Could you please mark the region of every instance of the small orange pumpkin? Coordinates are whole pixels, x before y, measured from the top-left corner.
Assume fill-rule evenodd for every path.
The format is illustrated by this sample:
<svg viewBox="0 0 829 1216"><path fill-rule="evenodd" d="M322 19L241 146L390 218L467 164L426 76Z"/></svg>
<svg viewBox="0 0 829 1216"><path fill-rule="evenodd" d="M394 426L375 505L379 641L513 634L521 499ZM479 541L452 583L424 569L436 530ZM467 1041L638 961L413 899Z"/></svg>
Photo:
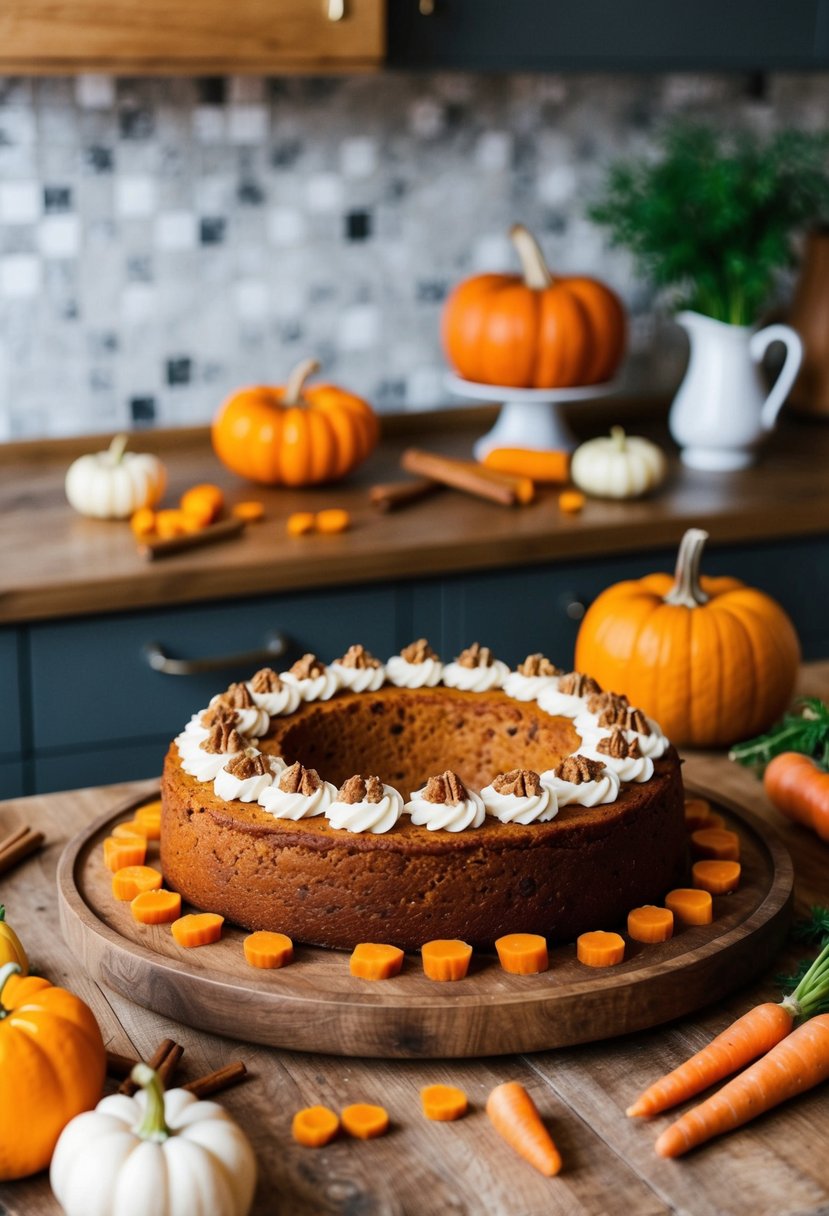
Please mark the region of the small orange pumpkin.
<svg viewBox="0 0 829 1216"><path fill-rule="evenodd" d="M243 389L231 395L220 408L212 427L213 447L220 460L235 473L259 483L303 486L339 480L373 451L379 437L379 424L375 413L367 402L337 386L324 384L306 388L305 381L320 365L310 358L295 367L285 386L262 386Z"/></svg>
<svg viewBox="0 0 829 1216"><path fill-rule="evenodd" d="M772 598L732 577L700 578L699 569L707 532L690 528L681 541L675 575L659 573L613 585L598 596L583 619L576 643L575 668L592 676L605 688L627 695L631 703L656 719L667 736L677 745L724 746L765 731L782 713L792 697L800 655L799 641L790 618Z"/></svg>
<svg viewBox="0 0 829 1216"><path fill-rule="evenodd" d="M533 235L522 225L514 225L510 234L522 264L523 275L482 274L462 282L450 295L443 311L442 336L446 357L457 373L467 381L521 388L561 388L609 381L621 361L626 342L626 317L618 296L601 281L584 276L554 278Z"/></svg>
<svg viewBox="0 0 829 1216"><path fill-rule="evenodd" d="M10 962L0 969L0 1180L24 1178L48 1166L57 1140L66 1124L79 1113L93 1108L102 1096L106 1058L102 1036L92 1012L77 996L38 977L22 977L16 964Z"/></svg>

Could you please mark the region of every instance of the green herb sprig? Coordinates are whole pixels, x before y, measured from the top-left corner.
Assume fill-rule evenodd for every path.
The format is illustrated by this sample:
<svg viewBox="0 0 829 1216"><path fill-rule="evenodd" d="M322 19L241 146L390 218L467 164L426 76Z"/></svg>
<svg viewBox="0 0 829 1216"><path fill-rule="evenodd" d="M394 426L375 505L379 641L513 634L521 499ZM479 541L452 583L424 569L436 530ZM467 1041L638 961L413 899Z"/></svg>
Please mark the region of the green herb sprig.
<svg viewBox="0 0 829 1216"><path fill-rule="evenodd" d="M788 751L799 752L810 756L829 769L829 707L818 698L808 697L796 702L795 710L787 714L765 734L736 745L729 751L729 758L760 773L775 755Z"/></svg>
<svg viewBox="0 0 829 1216"><path fill-rule="evenodd" d="M815 906L810 909L809 919L795 921L791 928L790 936L798 942L817 943L821 951L821 957L826 956L829 949L829 907ZM795 993L814 965L814 960L802 959L792 975L779 974L774 977L775 981L787 995Z"/></svg>

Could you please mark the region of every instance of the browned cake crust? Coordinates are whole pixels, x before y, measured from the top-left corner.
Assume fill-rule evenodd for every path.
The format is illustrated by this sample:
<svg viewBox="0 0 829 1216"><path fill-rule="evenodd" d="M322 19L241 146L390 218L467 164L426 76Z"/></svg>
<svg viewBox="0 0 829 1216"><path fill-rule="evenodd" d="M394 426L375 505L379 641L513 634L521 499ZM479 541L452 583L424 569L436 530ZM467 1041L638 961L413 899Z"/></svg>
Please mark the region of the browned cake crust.
<svg viewBox="0 0 829 1216"><path fill-rule="evenodd" d="M524 826L488 820L481 828L454 833L413 826L407 815L385 834L338 832L321 816L294 822L277 819L255 804L224 801L182 770L175 744L168 751L163 777L161 859L166 882L194 906L222 914L244 928L278 930L301 942L350 949L360 941L383 941L412 951L433 938L460 938L477 947L489 947L504 932L534 932L565 942L583 931L617 925L633 906L659 900L675 881L684 853L683 793L678 758L672 748L655 766L654 777L644 784L624 784L617 802L596 808L564 807L552 821ZM275 720L261 749L318 769L325 779L338 785L355 772L376 773L407 796L431 775L451 767L474 788L481 788L499 772L517 767L547 770L577 747L578 737L569 719L548 717L534 703L517 702L498 692L479 694L442 688L414 690L384 688L375 693L338 693L332 700L304 705L292 716Z"/></svg>

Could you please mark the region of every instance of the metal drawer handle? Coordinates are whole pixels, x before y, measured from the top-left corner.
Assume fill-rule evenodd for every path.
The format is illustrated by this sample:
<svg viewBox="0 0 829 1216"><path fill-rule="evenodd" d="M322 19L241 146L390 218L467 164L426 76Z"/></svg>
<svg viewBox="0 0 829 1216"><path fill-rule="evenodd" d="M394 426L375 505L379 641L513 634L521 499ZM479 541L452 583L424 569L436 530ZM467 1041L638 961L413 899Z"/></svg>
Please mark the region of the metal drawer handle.
<svg viewBox="0 0 829 1216"><path fill-rule="evenodd" d="M332 22L338 22L344 19L345 15L345 0L326 0L325 5L325 9L328 20Z"/></svg>
<svg viewBox="0 0 829 1216"><path fill-rule="evenodd" d="M274 632L266 636L264 649L238 654L188 660L168 656L160 643L154 642L145 644L142 651L144 658L153 670L163 674L182 676L201 674L239 666L255 666L281 656L286 652L287 644L285 637L280 633Z"/></svg>

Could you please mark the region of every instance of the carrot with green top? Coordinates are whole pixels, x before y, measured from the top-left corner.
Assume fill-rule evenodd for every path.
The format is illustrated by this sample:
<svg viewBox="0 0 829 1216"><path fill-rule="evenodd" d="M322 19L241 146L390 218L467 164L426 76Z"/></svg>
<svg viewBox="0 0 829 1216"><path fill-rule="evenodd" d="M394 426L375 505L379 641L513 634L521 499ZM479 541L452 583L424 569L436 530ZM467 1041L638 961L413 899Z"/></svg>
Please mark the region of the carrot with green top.
<svg viewBox="0 0 829 1216"><path fill-rule="evenodd" d="M513 1081L498 1085L489 1095L486 1105L486 1111L498 1134L522 1157L548 1178L554 1176L561 1170L561 1157L530 1095L520 1083Z"/></svg>

